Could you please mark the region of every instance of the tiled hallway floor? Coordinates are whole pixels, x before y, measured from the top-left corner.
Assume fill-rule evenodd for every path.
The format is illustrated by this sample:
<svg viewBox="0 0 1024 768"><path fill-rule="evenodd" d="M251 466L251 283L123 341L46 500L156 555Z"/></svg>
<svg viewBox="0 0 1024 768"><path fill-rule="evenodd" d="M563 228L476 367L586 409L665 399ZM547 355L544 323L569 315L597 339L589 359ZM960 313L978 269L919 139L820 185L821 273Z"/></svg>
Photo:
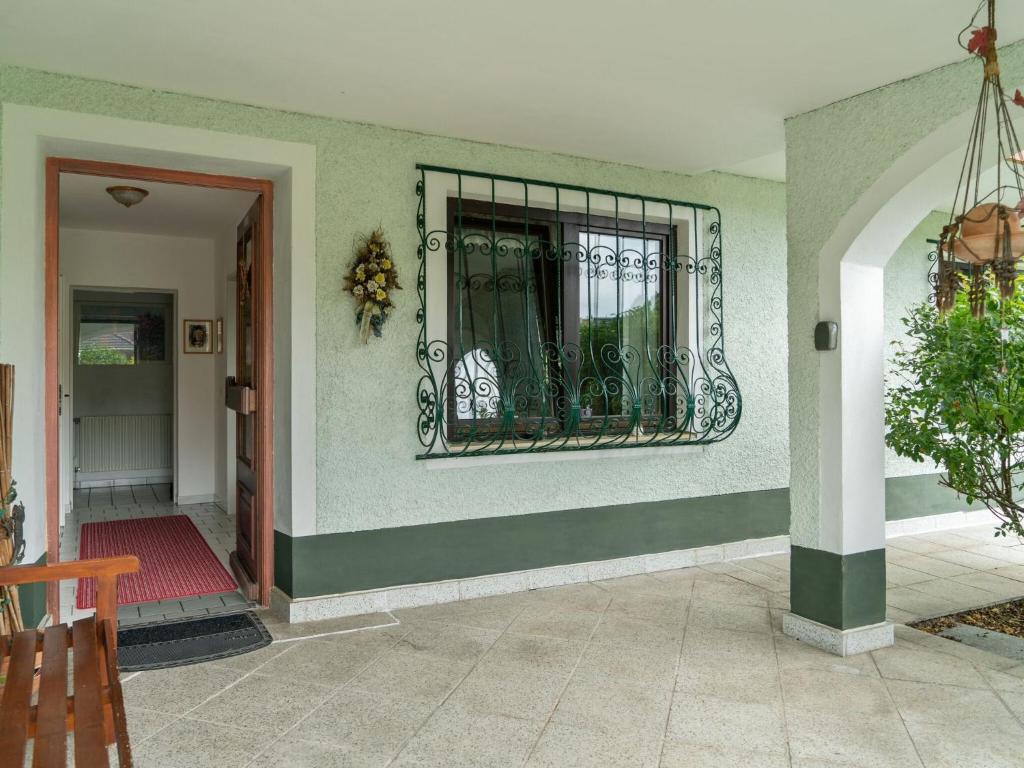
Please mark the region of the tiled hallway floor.
<svg viewBox="0 0 1024 768"><path fill-rule="evenodd" d="M572 586L302 625L284 625L265 617L276 643L256 653L190 667L128 675L124 687L137 765L145 767L317 766L574 767L661 766L665 768L911 768L1024 766L1024 665L898 625L895 647L842 660L781 635L781 618L787 607L787 557L775 556ZM992 539L989 526L893 540L889 549L892 615L898 621L1024 594L1024 547ZM321 634L390 622L386 627L335 634Z"/></svg>
<svg viewBox="0 0 1024 768"><path fill-rule="evenodd" d="M79 559L80 533L82 523L184 514L190 518L229 574L228 556L234 545L235 521L214 503L177 506L171 501L169 484L76 489L73 510L66 521L61 537L61 559L66 560ZM119 607L119 621L121 626L154 621L204 615L245 609L250 606L241 593L237 591L175 600L164 600ZM75 608L77 581L65 581L60 586L61 614L64 620L90 614L94 611Z"/></svg>

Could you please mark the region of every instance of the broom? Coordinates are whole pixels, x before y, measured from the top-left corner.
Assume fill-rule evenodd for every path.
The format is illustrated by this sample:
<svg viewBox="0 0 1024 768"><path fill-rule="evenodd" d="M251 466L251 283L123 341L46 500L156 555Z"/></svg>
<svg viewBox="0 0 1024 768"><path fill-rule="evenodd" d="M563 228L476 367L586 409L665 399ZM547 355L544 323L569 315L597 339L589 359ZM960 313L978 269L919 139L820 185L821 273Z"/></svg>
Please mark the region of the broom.
<svg viewBox="0 0 1024 768"><path fill-rule="evenodd" d="M12 510L8 509L7 500L11 492L12 482L12 440L14 384L14 366L10 364L0 364L0 504L0 516L6 524L12 515ZM9 636L24 629L23 625L17 587L10 586L0 588L0 603L4 607L0 611L0 634ZM5 526L0 528L0 568L12 564L14 554L14 543L11 532Z"/></svg>

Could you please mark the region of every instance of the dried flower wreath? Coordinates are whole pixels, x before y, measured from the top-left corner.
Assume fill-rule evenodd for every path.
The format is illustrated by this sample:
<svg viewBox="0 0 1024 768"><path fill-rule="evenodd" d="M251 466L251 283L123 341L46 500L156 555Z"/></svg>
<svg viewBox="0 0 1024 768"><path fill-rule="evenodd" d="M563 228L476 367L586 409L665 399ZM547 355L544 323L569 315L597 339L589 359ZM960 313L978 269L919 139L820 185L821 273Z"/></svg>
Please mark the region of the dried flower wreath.
<svg viewBox="0 0 1024 768"><path fill-rule="evenodd" d="M390 245L385 238L381 228L377 228L368 236L363 236L357 246L356 255L344 280L345 290L351 294L357 302L356 323L360 329L360 338L366 344L371 333L380 338L383 325L395 307L392 299L393 291L400 289L397 272L391 253Z"/></svg>

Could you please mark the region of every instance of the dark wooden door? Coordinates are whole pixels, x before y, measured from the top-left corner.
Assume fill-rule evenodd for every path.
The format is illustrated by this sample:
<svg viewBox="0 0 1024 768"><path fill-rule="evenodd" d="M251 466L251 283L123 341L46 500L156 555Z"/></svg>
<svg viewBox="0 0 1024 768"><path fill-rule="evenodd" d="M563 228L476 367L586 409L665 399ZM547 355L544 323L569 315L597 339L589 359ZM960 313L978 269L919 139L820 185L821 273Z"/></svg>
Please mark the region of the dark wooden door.
<svg viewBox="0 0 1024 768"><path fill-rule="evenodd" d="M258 478L264 468L259 465L260 447L258 443L260 432L257 427L257 413L261 403L258 388L258 372L263 361L259 359L261 345L258 336L263 308L259 299L259 268L264 263L258 250L264 246L261 228L261 196L253 205L237 228L236 257L237 263L236 320L236 375L227 382L226 403L236 414L236 547L231 557L232 569L244 593L252 600L258 595L260 541L259 510L261 502Z"/></svg>

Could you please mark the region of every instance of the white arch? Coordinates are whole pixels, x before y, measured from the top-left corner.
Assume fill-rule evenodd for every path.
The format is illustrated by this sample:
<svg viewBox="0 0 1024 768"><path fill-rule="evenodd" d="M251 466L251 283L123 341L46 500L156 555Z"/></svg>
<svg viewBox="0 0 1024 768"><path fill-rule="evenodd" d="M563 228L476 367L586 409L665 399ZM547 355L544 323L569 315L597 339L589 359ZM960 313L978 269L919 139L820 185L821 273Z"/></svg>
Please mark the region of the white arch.
<svg viewBox="0 0 1024 768"><path fill-rule="evenodd" d="M972 111L950 120L907 150L863 193L845 214L820 252L818 278L820 317L840 321L840 341L837 353L821 355L819 398L821 449L821 507L841 509L843 514L822 517L817 545L842 554L884 547L885 473L884 423L884 369L885 347L883 297L883 268L903 241L929 212L951 205L962 163ZM997 157L990 153L985 171L995 165Z"/></svg>

